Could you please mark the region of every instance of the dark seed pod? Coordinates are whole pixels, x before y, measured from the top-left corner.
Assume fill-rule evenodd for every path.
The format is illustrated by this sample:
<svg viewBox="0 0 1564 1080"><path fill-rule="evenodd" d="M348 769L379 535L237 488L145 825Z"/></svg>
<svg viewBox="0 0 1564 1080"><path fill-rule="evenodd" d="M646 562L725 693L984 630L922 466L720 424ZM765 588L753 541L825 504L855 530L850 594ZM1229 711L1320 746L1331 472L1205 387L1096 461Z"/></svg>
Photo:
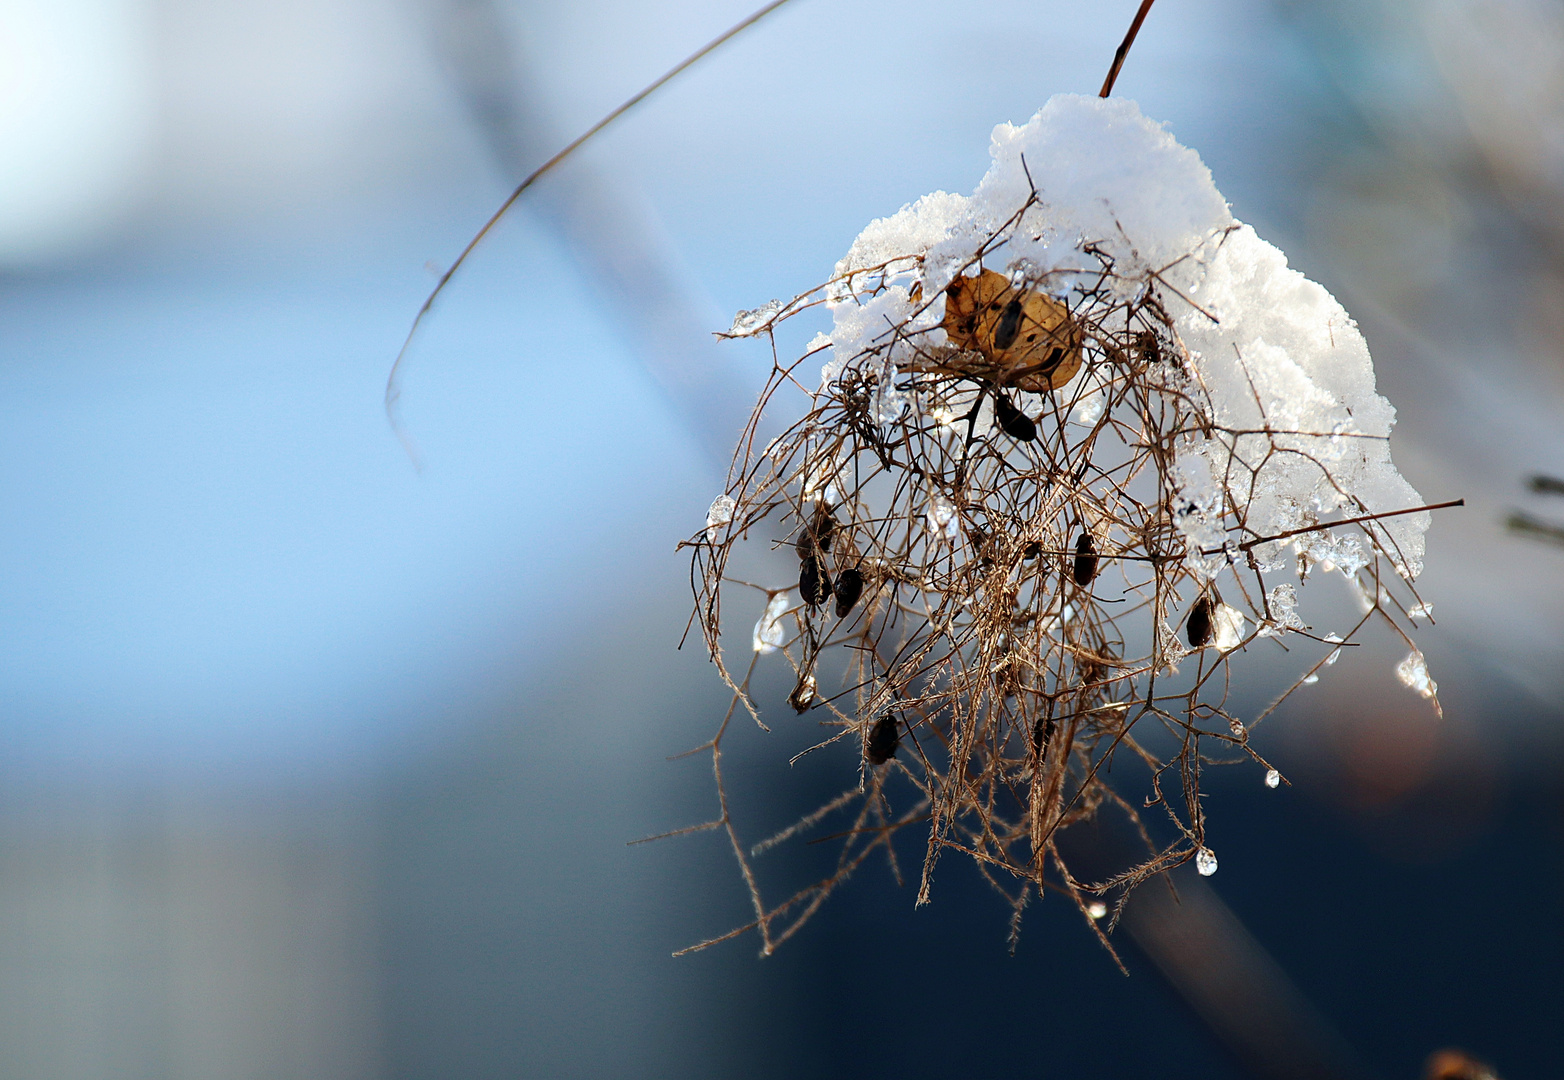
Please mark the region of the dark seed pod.
<svg viewBox="0 0 1564 1080"><path fill-rule="evenodd" d="M1160 345L1155 334L1149 330L1141 332L1137 339L1137 344L1140 350L1142 359L1149 364L1154 364L1160 362L1162 358Z"/></svg>
<svg viewBox="0 0 1564 1080"><path fill-rule="evenodd" d="M822 552L830 552L833 538L838 523L830 511L822 507L816 516L814 524L815 538Z"/></svg>
<svg viewBox="0 0 1564 1080"><path fill-rule="evenodd" d="M838 618L846 618L861 597L864 581L861 571L856 568L847 568L839 574L834 585L836 600L835 610Z"/></svg>
<svg viewBox="0 0 1564 1080"><path fill-rule="evenodd" d="M816 550L829 553L837 523L830 511L822 507L815 516L812 522L800 531L795 541L795 550L801 560L816 554Z"/></svg>
<svg viewBox="0 0 1564 1080"><path fill-rule="evenodd" d="M1075 548L1076 553L1073 562L1073 577L1076 584L1083 587L1091 584L1097 574L1099 559L1094 546L1092 535L1088 532L1083 532L1077 540Z"/></svg>
<svg viewBox="0 0 1564 1080"><path fill-rule="evenodd" d="M1027 560L1032 560L1038 558L1042 552L1042 544L1038 541L1029 541L1023 546L1022 553L1023 558Z"/></svg>
<svg viewBox="0 0 1564 1080"><path fill-rule="evenodd" d="M1056 725L1055 717L1051 714L1039 716L1034 724L1032 739L1034 748L1039 755L1045 754L1053 736Z"/></svg>
<svg viewBox="0 0 1564 1080"><path fill-rule="evenodd" d="M821 605L831 593L831 585L829 577L822 569L817 558L812 555L803 559L801 563L799 585L800 595L810 607Z"/></svg>
<svg viewBox="0 0 1564 1080"><path fill-rule="evenodd" d="M1188 612L1185 622L1186 637L1191 647L1200 648L1210 640L1212 629L1211 617L1212 607L1210 599L1204 595L1197 599Z"/></svg>
<svg viewBox="0 0 1564 1080"><path fill-rule="evenodd" d="M1017 297L1010 300L1005 306L995 327L993 338L993 344L996 350L1008 350L1014 343L1020 331L1023 313L1023 305L1021 299Z"/></svg>
<svg viewBox="0 0 1564 1080"><path fill-rule="evenodd" d="M1019 441L1028 442L1036 441L1037 433L1035 423L1017 408L1004 393L995 393L995 419L1003 431Z"/></svg>
<svg viewBox="0 0 1564 1080"><path fill-rule="evenodd" d="M899 746L900 738L898 720L894 714L886 713L875 721L865 742L865 758L870 765L880 765L891 759L895 754Z"/></svg>

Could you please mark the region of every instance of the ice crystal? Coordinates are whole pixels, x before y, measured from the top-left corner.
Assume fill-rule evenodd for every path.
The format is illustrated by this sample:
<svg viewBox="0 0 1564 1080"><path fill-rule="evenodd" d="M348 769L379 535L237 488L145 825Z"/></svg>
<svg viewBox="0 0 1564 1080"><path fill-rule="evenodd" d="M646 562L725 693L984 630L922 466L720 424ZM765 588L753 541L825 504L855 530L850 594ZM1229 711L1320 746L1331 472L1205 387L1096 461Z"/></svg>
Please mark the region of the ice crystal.
<svg viewBox="0 0 1564 1080"><path fill-rule="evenodd" d="M787 592L779 592L770 596L762 615L755 625L753 633L753 649L756 653L765 654L774 652L782 645L784 638L784 628L781 620L788 610L790 605Z"/></svg>
<svg viewBox="0 0 1564 1080"><path fill-rule="evenodd" d="M1437 685L1430 676L1423 654L1414 648L1396 667L1395 672L1399 680L1406 686L1425 698L1433 699L1437 693Z"/></svg>
<svg viewBox="0 0 1564 1080"><path fill-rule="evenodd" d="M736 503L734 499L726 494L716 496L709 509L706 520L706 535L709 543L716 543L723 526L731 523Z"/></svg>

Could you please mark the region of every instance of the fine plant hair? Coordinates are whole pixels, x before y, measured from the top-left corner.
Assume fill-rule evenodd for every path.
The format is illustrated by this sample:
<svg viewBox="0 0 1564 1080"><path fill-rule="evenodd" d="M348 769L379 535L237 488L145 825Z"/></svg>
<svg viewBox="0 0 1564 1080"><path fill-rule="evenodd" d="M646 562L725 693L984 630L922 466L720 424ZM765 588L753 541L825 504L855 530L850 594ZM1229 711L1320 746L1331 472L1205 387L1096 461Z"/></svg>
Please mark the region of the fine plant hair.
<svg viewBox="0 0 1564 1080"><path fill-rule="evenodd" d="M1104 245L1083 243L1077 264L1042 273L1005 265L1005 245L1041 211L1036 191L975 248L950 287L925 295L921 254L848 270L789 302L739 316L732 336L767 337L775 361L706 527L690 538L695 622L733 700L710 743L720 817L684 831L725 830L753 905L754 920L684 952L755 930L767 955L801 928L834 890L878 850L901 880L895 837L909 828L924 837L916 903L928 903L941 856L965 856L1012 908L1012 943L1026 904L1046 890L1066 894L1104 945L1133 887L1191 860L1213 872L1201 795L1206 765L1251 761L1274 787L1281 776L1250 742L1250 732L1301 684L1314 681L1376 619L1392 627L1420 659L1410 633L1427 611L1401 568L1408 563L1382 519L1433 507L1374 514L1333 475L1333 449L1367 434L1222 427L1171 312L1202 311L1162 279L1169 267L1122 273ZM795 676L789 704L824 731L810 751L837 755L848 789L775 836L747 845L733 824L722 743L740 709L766 728L751 688L758 657L777 649ZM1368 558L1355 577L1364 613L1344 635L1318 636L1300 620L1292 585L1264 586L1289 537L1330 528L1361 534ZM914 311L810 387L799 374L825 347L782 361L773 332L788 319L823 303L867 303L896 282L910 288ZM1303 457L1358 512L1284 534L1260 535L1247 520L1262 469L1280 454ZM1190 551L1172 469L1181 444L1199 435L1228 448L1216 517L1228 540L1212 550ZM1229 708L1231 668L1285 637L1306 659L1298 679L1248 723ZM1139 838L1141 861L1106 880L1074 874L1061 834L1102 815L1121 815ZM829 873L776 901L762 895L752 862L774 846L825 829L837 853ZM800 573L765 586L746 581L734 568L745 545L791 548ZM724 611L734 624L759 614L750 662L736 669L723 651ZM784 397L802 397L804 414L762 446L761 415ZM975 293L988 307L960 325Z"/></svg>

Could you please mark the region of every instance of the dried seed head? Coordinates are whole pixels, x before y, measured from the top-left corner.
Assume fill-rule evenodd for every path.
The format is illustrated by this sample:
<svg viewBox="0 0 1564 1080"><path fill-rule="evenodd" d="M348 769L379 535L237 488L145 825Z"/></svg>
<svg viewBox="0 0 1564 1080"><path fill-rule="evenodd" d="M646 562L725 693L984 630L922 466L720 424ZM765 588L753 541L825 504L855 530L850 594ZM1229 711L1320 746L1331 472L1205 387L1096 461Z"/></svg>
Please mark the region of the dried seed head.
<svg viewBox="0 0 1564 1080"><path fill-rule="evenodd" d="M986 268L975 276L959 276L946 288L946 305L942 327L954 348L981 354L989 374L1001 384L1038 394L1067 385L1082 365L1082 331L1064 304L1039 290L1016 290L1004 276ZM959 374L982 375L969 366L952 370Z"/></svg>
<svg viewBox="0 0 1564 1080"><path fill-rule="evenodd" d="M1052 712L1048 711L1038 716L1033 725L1032 738L1033 749L1040 756L1045 755L1054 734L1056 726L1056 719Z"/></svg>
<svg viewBox="0 0 1564 1080"><path fill-rule="evenodd" d="M1070 177L1054 175L1044 204L1030 183L1043 157L1024 167L1012 145L996 155L997 191L1033 190L1020 205L999 205L985 188L968 203L966 251L932 202L876 223L820 292L797 298L786 310L833 309L830 354L815 390L778 358L772 387L804 387L808 409L762 450L747 433L728 484L734 522L796 536L799 594L777 589L754 635L758 653L783 649L799 676L790 701L822 722L821 745L860 738L855 770L893 760L905 721L919 725L917 776L880 768L828 809L856 802L878 825L837 834L843 868L908 826L927 835L923 900L940 850L982 848L984 862L1007 870L1015 904L1072 879L1068 868L1037 858L1037 839L1091 820L1100 808L1161 805L1190 837L1205 837L1199 786L1205 740L1142 744L1157 776L1181 778L1165 790L1107 765L1132 729L1170 716L1199 734L1227 734L1227 713L1213 708L1226 679L1157 681L1194 646L1205 669L1244 662L1245 617L1265 632L1291 625L1287 589L1247 586L1247 569L1273 574L1290 547L1303 564L1335 565L1376 584L1365 596L1392 616L1377 585L1401 588L1381 562L1415 571L1423 529L1409 517L1347 519L1353 534L1312 530L1388 473L1344 440L1387 438L1346 411L1343 379L1319 367L1320 401L1294 402L1278 358L1324 356L1314 343L1357 333L1330 303L1285 304L1302 280L1231 219L1203 169L1188 178L1213 217L1200 237L1118 217L1097 191L1055 204ZM749 565L732 563L746 536L729 525L693 542L700 623L713 659L741 705L760 715L754 686L724 664L724 595L756 587ZM1187 297L1227 297L1291 344L1254 350ZM1124 176L1179 171L1164 131L1139 121L1143 150L1118 163ZM766 951L813 909L768 908L746 869ZM1040 117L1024 130L1039 149L1084 126ZM1219 601L1225 575L1241 573L1242 612ZM1055 102L1062 115L1091 114L1133 107ZM823 706L814 694L814 677L843 687ZM1120 567L1112 591L1095 585L1108 559ZM1251 538L1248 568L1230 557L1237 537ZM1134 871L1136 882L1161 871L1155 858ZM1297 492L1297 500L1256 497L1261 490ZM1128 237L1120 220L1158 235ZM1097 236L1064 250L1062 236ZM1152 186L1119 193L1137 204ZM821 821L812 813L788 836Z"/></svg>

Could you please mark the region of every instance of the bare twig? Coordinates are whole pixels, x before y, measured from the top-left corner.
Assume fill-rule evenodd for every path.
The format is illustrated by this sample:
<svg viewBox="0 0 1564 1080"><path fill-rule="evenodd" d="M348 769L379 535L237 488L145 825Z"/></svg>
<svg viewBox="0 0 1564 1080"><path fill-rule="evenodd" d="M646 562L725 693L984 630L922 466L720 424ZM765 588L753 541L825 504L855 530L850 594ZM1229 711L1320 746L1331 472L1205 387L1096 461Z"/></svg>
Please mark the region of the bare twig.
<svg viewBox="0 0 1564 1080"><path fill-rule="evenodd" d="M1137 12L1125 37L1115 52L1113 62L1098 95L1103 98L1109 97L1115 84L1128 52L1155 0L1142 0Z"/></svg>
<svg viewBox="0 0 1564 1080"><path fill-rule="evenodd" d="M384 405L389 423L412 460L418 462L416 450L399 419L396 408L400 395L400 371L409 348L423 320L446 286L476 248L527 190L537 181L572 155L582 146L634 107L722 45L786 4L790 0L772 0L685 58L610 112L527 176L513 191L470 240L452 264L442 275L421 306L395 359L388 377L384 395Z"/></svg>

